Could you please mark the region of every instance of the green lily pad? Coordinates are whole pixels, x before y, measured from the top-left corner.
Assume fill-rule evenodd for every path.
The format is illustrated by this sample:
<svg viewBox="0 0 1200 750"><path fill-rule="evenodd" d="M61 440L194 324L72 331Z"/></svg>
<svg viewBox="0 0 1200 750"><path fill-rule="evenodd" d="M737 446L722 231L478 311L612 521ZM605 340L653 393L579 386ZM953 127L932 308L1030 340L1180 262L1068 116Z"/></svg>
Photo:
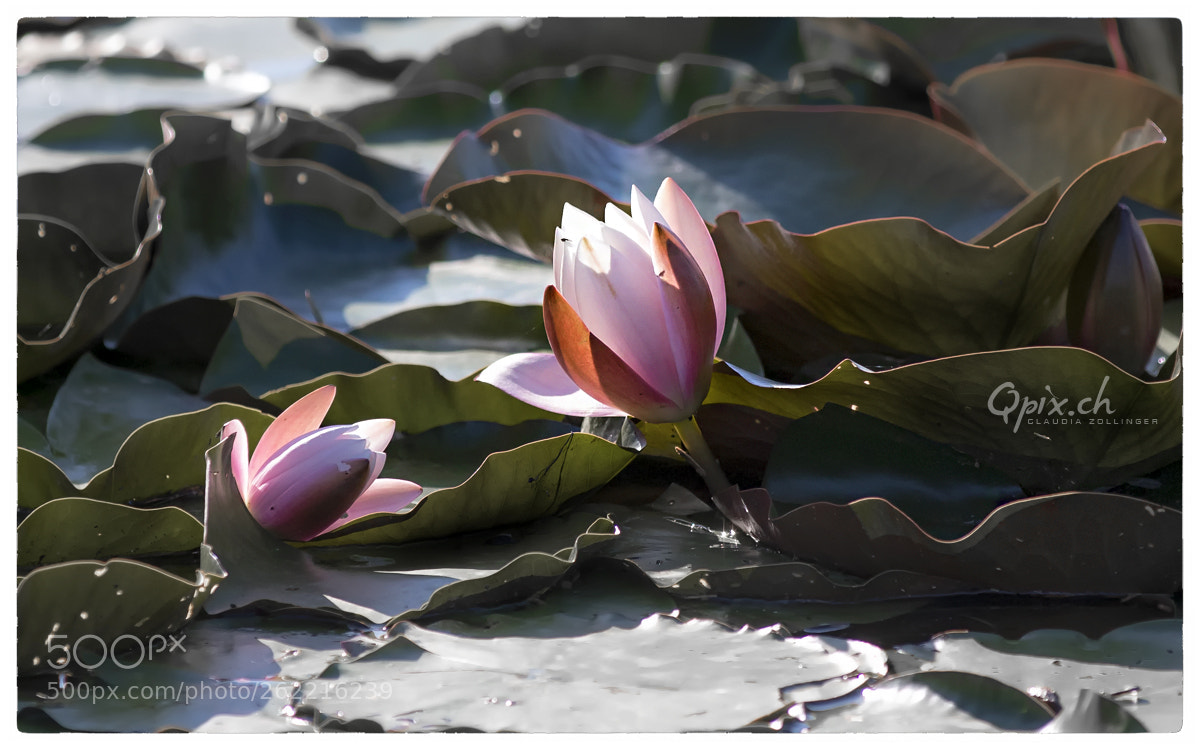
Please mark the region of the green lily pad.
<svg viewBox="0 0 1200 750"><path fill-rule="evenodd" d="M392 362L433 366L444 377L451 380L463 379L508 354L549 348L544 328L541 307L532 305L514 306L488 300L476 300L453 305L423 307L400 312L351 331L350 335L366 343Z"/></svg>
<svg viewBox="0 0 1200 750"><path fill-rule="evenodd" d="M172 415L150 421L138 427L121 442L111 466L98 473L80 490L55 463L26 449L18 448L19 506L25 508L34 508L52 499L82 495L99 500L126 503L181 503L201 500L205 466L200 458L214 442L224 424L231 419L240 419L247 429L250 441L255 442L270 423L270 418L258 410L221 402L195 412Z"/></svg>
<svg viewBox="0 0 1200 750"><path fill-rule="evenodd" d="M516 28L505 28L498 24L458 41L426 60L408 67L395 83L402 93L448 82L468 83L487 91L498 90L513 76L534 68L566 66L593 55L610 55L655 62L670 60L684 53L698 53L744 61L771 78L786 78L788 67L803 57L796 21L790 18L675 18L535 18Z"/></svg>
<svg viewBox="0 0 1200 750"><path fill-rule="evenodd" d="M274 118L260 125L260 132L254 134L252 153L258 159L290 162L303 161L316 163L335 171L340 176L356 182L376 192L387 205L399 213L408 212L421 207L420 196L426 175L418 171L394 165L368 152L361 137L341 122L294 111L276 111Z"/></svg>
<svg viewBox="0 0 1200 750"><path fill-rule="evenodd" d="M147 422L164 416L206 408L209 403L182 391L172 384L134 371L105 365L89 354L84 354L76 363L66 381L56 395L47 420L47 438L54 452L51 456L74 483L81 484L89 480L102 469L112 464L119 448L133 431Z"/></svg>
<svg viewBox="0 0 1200 750"><path fill-rule="evenodd" d="M18 217L18 266L19 270L17 332L18 382L46 371L76 355L96 340L133 300L149 264L148 246L161 232L162 200L152 200L147 208L145 229L139 234L111 221L113 212L122 203L111 198L114 194L125 199L126 216L136 221L133 199L141 172L128 165L109 164L81 167L60 175L30 174L21 179L25 212ZM105 198L93 198L92 192L107 194Z"/></svg>
<svg viewBox="0 0 1200 750"><path fill-rule="evenodd" d="M213 69L210 73L203 68L172 60L130 57L103 57L98 60L60 60L36 67L17 80L17 95L20 102L18 132L25 136L41 131L54 122L84 114L110 114L155 108L190 107L200 109L216 109L248 104L267 91L269 83L265 76L251 72L233 72Z"/></svg>
<svg viewBox="0 0 1200 750"><path fill-rule="evenodd" d="M1069 707L1058 714L1055 719L1041 729L1041 733L1142 733L1148 731L1146 727L1117 702L1112 699L1085 688L1079 691L1076 700ZM1171 731L1179 731L1180 723Z"/></svg>
<svg viewBox="0 0 1200 750"><path fill-rule="evenodd" d="M1152 732L1178 732L1183 720L1182 686L1183 652L1181 621L1176 619L1144 622L1118 628L1097 639L1090 639L1077 632L1061 630L1037 630L1013 641L992 634L950 633L935 638L926 669L950 669L990 674L997 679L1021 690L1045 689L1059 695L1065 705L1075 701L1080 686L1121 701L1118 705Z"/></svg>
<svg viewBox="0 0 1200 750"><path fill-rule="evenodd" d="M193 516L177 508L139 509L91 499L66 497L42 504L20 523L17 529L17 566L22 567L38 566L80 559L109 559L115 557L138 558L194 552L201 544L203 527Z"/></svg>
<svg viewBox="0 0 1200 750"><path fill-rule="evenodd" d="M551 271L472 238L449 238L439 247L419 249L405 234L399 216L375 191L317 163L303 160L256 160L247 156L245 139L226 120L196 115L178 115L167 118L174 130L173 138L150 161L167 205L155 263L134 306L126 313L126 324L146 310L186 296L217 296L252 290L272 297L298 313L314 307L325 324L337 330L363 325L396 312L430 304L451 304L477 298L521 304L538 304Z"/></svg>
<svg viewBox="0 0 1200 750"><path fill-rule="evenodd" d="M1046 216L1032 215L1033 224L1011 228L1013 234L995 238L991 247L963 242L922 221L904 218L861 222L807 235L790 233L774 222L743 223L735 213L718 216L714 237L725 270L730 304L743 309L743 320L769 369L796 370L804 361L828 354L846 355L857 351L910 352L925 356L940 356L1024 346L1057 320L1056 302L1064 293L1089 238L1126 189L1162 153L1162 134L1151 126L1132 134L1116 155L1094 163L1066 191Z"/></svg>
<svg viewBox="0 0 1200 750"><path fill-rule="evenodd" d="M75 561L39 567L21 580L17 588L17 640L18 668L21 673L44 673L60 669L54 663L69 654L71 665L86 667L106 662L114 649L143 647L147 652L170 646L169 636L190 621L226 574L219 566L203 561L192 582L146 564L128 560L112 560L108 562ZM126 663L132 663L136 657L125 655Z"/></svg>
<svg viewBox="0 0 1200 750"><path fill-rule="evenodd" d="M161 121L162 110L149 109L122 113L84 115L59 122L45 129L20 146L17 153L18 173L58 172L99 163L122 163L136 167L140 173L153 150L164 142ZM95 196L100 199L112 198L114 194L108 193Z"/></svg>
<svg viewBox="0 0 1200 750"><path fill-rule="evenodd" d="M1182 99L1141 77L1106 67L1061 61L1031 59L980 66L959 76L950 86L936 85L929 90L936 106L949 109L993 153L1032 185L1042 185L1056 179L1067 185L1097 161L1109 156L1122 133L1151 119L1166 135L1167 145L1129 190L1129 197L1179 215L1182 209Z"/></svg>
<svg viewBox="0 0 1200 750"><path fill-rule="evenodd" d="M294 695L303 691L301 682L317 675L332 663L350 658L349 654L378 647L364 627L355 623L300 618L242 617L194 619L175 637L183 639L178 649L161 653L129 670L103 665L92 679L82 675L73 685L76 696L86 689L103 697L98 702L56 699L62 692L44 684L31 702L64 727L77 731L151 732L167 730L209 732L266 732L287 730L289 723L282 713ZM112 689L120 697L108 698Z"/></svg>
<svg viewBox="0 0 1200 750"><path fill-rule="evenodd" d="M200 392L207 393L223 388L238 386L256 396L285 385L310 379L331 371L363 373L385 363L386 359L360 342L323 326L307 322L268 301L248 296L239 296L233 300L233 315L228 327L217 344L199 385Z"/></svg>
<svg viewBox="0 0 1200 750"><path fill-rule="evenodd" d="M588 505L603 510L616 521L623 534L601 548L604 556L633 566L663 591L684 600L721 598L782 602L786 601L858 603L948 595L976 590L976 586L942 575L904 570L885 570L870 577L860 577L798 561L795 557L735 536L718 521L707 525L688 519L653 512Z"/></svg>
<svg viewBox="0 0 1200 750"><path fill-rule="evenodd" d="M467 481L458 486L429 492L400 514L373 514L348 524L313 541L317 545L368 544L398 543L484 529L502 524L526 522L555 512L569 499L607 483L633 459L633 453L592 435L573 433L526 444L513 449L489 455Z"/></svg>
<svg viewBox="0 0 1200 750"><path fill-rule="evenodd" d="M1036 699L991 677L963 672L945 671L930 671L891 677L864 691L862 701L846 709L812 714L809 726L816 732L1036 732L1051 720L1052 712Z"/></svg>
<svg viewBox="0 0 1200 750"><path fill-rule="evenodd" d="M55 463L43 455L25 447L17 447L17 503L19 508L31 509L51 500L76 494L78 489Z"/></svg>
<svg viewBox="0 0 1200 750"><path fill-rule="evenodd" d="M548 539L535 538L524 544L525 550L491 548L481 559L462 555L452 567L429 569L424 554L382 566L377 559L365 567L340 565L322 564L311 551L295 548L269 534L253 520L240 496L228 465L233 443L227 439L206 453L209 469L206 487L205 541L222 567L229 571L229 582L205 605L211 614L253 605L339 612L353 619L379 623L438 610L479 606L487 600L494 604L525 598L545 589L570 569L584 549L612 535L612 523L594 516L577 516L568 522L565 536L560 528L552 529Z"/></svg>
<svg viewBox="0 0 1200 750"><path fill-rule="evenodd" d="M322 715L372 720L386 730L422 730L465 726L486 731L564 732L719 731L733 730L785 705L779 689L799 682L844 679L878 667L879 653L874 647L826 637L784 638L774 629L733 631L709 620L681 621L655 614L632 628L615 627L576 637L519 636L493 637L486 631L440 632L406 624L392 643L353 663L331 667L321 683L367 683L391 687L389 699L350 700L326 689L311 703ZM397 715L396 703L406 706L406 712Z"/></svg>
<svg viewBox="0 0 1200 750"><path fill-rule="evenodd" d="M329 424L348 424L366 419L389 418L395 420L397 432L416 433L455 422L474 421L513 424L532 419L554 419L551 413L523 403L491 386L468 379L449 381L432 368L420 365L388 364L361 375L332 373L309 382L283 388L265 395L263 400L283 409L318 387L328 384L337 386L338 394L326 418Z"/></svg>
<svg viewBox="0 0 1200 750"><path fill-rule="evenodd" d="M1110 57L1102 21L1095 18L895 18L871 19L872 24L885 34L895 35L916 59L929 66L939 81L951 81L970 68L1003 59L1026 57L1066 57L1071 60L1074 55L1102 55Z"/></svg>
<svg viewBox="0 0 1200 750"><path fill-rule="evenodd" d="M778 107L726 112L695 117L642 144L627 145L546 113L531 109L501 117L471 136L459 138L425 188L425 200L458 224L461 209L446 206L447 192L463 182L501 176L496 192L502 192L506 173L528 171L549 172L582 179L605 194L623 199L632 183L652 195L665 175L673 177L691 198L702 216L711 217L723 211L738 211L749 220L772 219L800 232L815 232L840 224L896 216L915 216L964 241L984 232L1027 197L1029 189L989 154L953 131L907 113L873 108ZM512 223L492 210L472 221ZM548 246L553 240L553 231L540 241Z"/></svg>
<svg viewBox="0 0 1200 750"><path fill-rule="evenodd" d="M994 465L1003 465L1006 457L1025 457L1026 485L1087 486L1088 477L1107 472L1146 470L1169 463L1182 441L1182 383L1179 377L1151 383L1134 378L1097 355L1074 348L1038 347L951 357L875 372L845 360L817 382L799 386L781 384L718 364L706 402L738 404L796 419L831 402L890 422L925 437L976 455L989 454Z"/></svg>
<svg viewBox="0 0 1200 750"><path fill-rule="evenodd" d="M1011 478L941 443L930 441L882 420L835 405L828 405L819 411L793 422L774 445L762 484L775 502L790 507L821 502L844 505L864 497L884 498L936 538L954 539L970 531L999 504L1025 496Z"/></svg>
<svg viewBox="0 0 1200 750"><path fill-rule="evenodd" d="M635 143L649 139L688 117L701 100L765 82L765 78L748 64L708 57L683 55L672 60L656 64L608 56L584 58L564 68L536 68L516 75L503 85L501 102L505 111L513 112L528 108L548 110L571 121L612 138Z"/></svg>

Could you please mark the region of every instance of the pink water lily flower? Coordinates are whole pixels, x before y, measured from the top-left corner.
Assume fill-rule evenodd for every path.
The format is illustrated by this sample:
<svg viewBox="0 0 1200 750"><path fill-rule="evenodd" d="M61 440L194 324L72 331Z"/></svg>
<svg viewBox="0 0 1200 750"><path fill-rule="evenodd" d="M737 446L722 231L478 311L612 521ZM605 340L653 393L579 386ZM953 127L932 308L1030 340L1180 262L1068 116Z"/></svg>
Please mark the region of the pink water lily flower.
<svg viewBox="0 0 1200 750"><path fill-rule="evenodd" d="M418 497L423 488L406 480L379 478L386 459L384 451L392 437L396 423L390 419L371 419L352 424L319 428L335 397L336 388L328 384L306 395L284 410L266 430L250 458L245 426L235 418L224 425L221 438L234 437L232 468L235 481L251 515L267 530L284 539L306 541L370 513L399 511Z"/></svg>
<svg viewBox="0 0 1200 750"><path fill-rule="evenodd" d="M557 413L580 416L613 416L626 414L651 422L676 422L692 416L706 395L711 381L713 359L723 333L726 314L724 281L720 262L708 228L689 198L671 178L664 180L653 203L634 186L631 192L632 216L608 203L603 222L569 204L564 205L561 227L556 231L553 259L555 284L546 288L543 305L544 322L553 353L512 354L488 367L477 377L528 403Z"/></svg>

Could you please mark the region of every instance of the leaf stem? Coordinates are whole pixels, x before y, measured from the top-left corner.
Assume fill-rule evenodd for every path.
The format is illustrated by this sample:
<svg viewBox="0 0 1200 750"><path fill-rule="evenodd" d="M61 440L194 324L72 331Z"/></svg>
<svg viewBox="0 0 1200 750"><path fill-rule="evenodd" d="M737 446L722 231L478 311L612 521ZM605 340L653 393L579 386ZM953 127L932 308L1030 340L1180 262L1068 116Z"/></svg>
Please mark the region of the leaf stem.
<svg viewBox="0 0 1200 750"><path fill-rule="evenodd" d="M711 494L715 495L731 486L720 465L701 432L694 416L686 420L672 423L684 447L684 454L704 480Z"/></svg>

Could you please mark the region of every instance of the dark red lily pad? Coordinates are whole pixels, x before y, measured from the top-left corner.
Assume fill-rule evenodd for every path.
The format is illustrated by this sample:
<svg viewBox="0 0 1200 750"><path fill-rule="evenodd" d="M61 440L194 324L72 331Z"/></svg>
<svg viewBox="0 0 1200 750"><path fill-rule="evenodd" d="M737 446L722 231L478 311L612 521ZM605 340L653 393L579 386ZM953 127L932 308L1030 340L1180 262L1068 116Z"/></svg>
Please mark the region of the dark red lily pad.
<svg viewBox="0 0 1200 750"><path fill-rule="evenodd" d="M886 500L868 497L843 506L826 503L810 504L776 517L770 517L771 499L766 490L730 488L714 497L719 509L742 530L766 544L815 563L867 577L896 569L942 576L987 589L1016 593L1091 594L1174 593L1182 586L1182 513L1138 499L1103 493L1063 493L1015 501L999 507L971 532L954 541L932 538Z"/></svg>
<svg viewBox="0 0 1200 750"><path fill-rule="evenodd" d="M936 110L945 110L947 122L951 117L1034 187L1056 179L1067 185L1100 159L1108 157L1122 133L1151 119L1166 135L1167 146L1129 189L1129 197L1179 215L1182 209L1182 99L1146 79L1106 67L1063 61L1028 59L981 66L962 74L949 87L939 84L929 89Z"/></svg>

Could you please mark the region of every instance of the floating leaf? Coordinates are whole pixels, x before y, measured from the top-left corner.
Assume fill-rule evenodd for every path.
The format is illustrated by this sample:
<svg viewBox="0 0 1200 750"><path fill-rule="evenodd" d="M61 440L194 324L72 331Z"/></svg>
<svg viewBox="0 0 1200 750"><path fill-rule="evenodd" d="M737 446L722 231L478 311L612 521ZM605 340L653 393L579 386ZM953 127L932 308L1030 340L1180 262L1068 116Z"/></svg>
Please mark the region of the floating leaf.
<svg viewBox="0 0 1200 750"><path fill-rule="evenodd" d="M461 183L491 177L495 193L504 191L506 173L534 170L575 177L610 196L624 196L632 183L652 194L666 175L676 180L706 218L724 211L739 211L747 220L774 219L794 231L812 232L851 222L897 216L915 216L964 241L982 233L1025 199L1029 190L989 154L955 132L915 116L891 110L853 107L780 107L727 112L695 117L640 145L626 145L543 112L530 110L502 116L472 136L459 138L425 188L425 200L458 223L456 208L446 206L447 192ZM511 223L492 212L472 220ZM539 242L550 245L552 232Z"/></svg>
<svg viewBox="0 0 1200 750"><path fill-rule="evenodd" d="M151 200L145 219L145 231L126 234L111 221L115 204L108 198L93 198L93 193L124 195L129 218L137 221L132 202L141 172L127 165L84 166L59 176L27 175L22 178L26 210L39 211L18 216L18 266L19 270L17 331L18 381L25 380L69 359L95 341L133 300L149 264L148 244L160 234L162 201ZM55 218L61 210L48 205L52 198L69 206L60 212L67 220Z"/></svg>
<svg viewBox="0 0 1200 750"><path fill-rule="evenodd" d="M1170 462L1182 439L1182 382L1180 378L1150 383L1139 380L1090 352L1073 348L1039 347L949 357L873 373L846 360L816 382L805 385L784 385L718 364L706 403L739 404L795 419L834 402L976 455L988 454L993 465L1023 465L1027 485L1072 487L1086 483L1090 476L1150 462L1160 466Z"/></svg>
<svg viewBox="0 0 1200 750"><path fill-rule="evenodd" d="M847 709L812 714L811 729L816 732L1003 732L1036 731L1049 722L1053 714L1043 704L1019 690L987 676L954 671L932 671L891 677L864 691L862 701Z"/></svg>
<svg viewBox="0 0 1200 750"><path fill-rule="evenodd" d="M1095 594L1174 593L1182 586L1182 520L1180 512L1137 499L1102 493L1066 493L1017 500L1000 506L969 533L949 542L932 537L884 499L866 498L843 506L821 503L803 506L776 517L770 517L770 495L760 489L739 492L733 487L714 497L718 508L742 530L771 546L810 561L866 578L896 569L941 576L982 588L1017 593Z"/></svg>
<svg viewBox="0 0 1200 750"><path fill-rule="evenodd" d="M1182 641L1181 620L1153 620L1121 627L1093 640L1077 632L1065 630L1037 630L1011 641L992 634L950 633L935 638L927 667L986 673L1022 691L1041 689L1058 695L1069 712L1074 705L1076 716L1064 716L1061 724L1078 727L1056 731L1080 731L1078 721L1090 714L1112 713L1111 706L1080 707L1080 703L1092 702L1077 695L1080 685L1113 698L1125 693L1120 706L1129 712L1134 724L1140 722L1153 732L1178 732L1182 716ZM1095 726L1088 731L1101 731L1101 726Z"/></svg>
<svg viewBox="0 0 1200 750"><path fill-rule="evenodd" d="M285 408L315 388L328 384L337 385L338 395L327 416L327 423L346 424L372 418L389 418L395 420L397 432L416 433L453 422L482 421L500 424L515 424L524 420L554 418L549 412L527 405L491 386L468 379L449 381L432 368L420 365L390 364L361 375L333 373L303 384L288 387L265 395L264 400L281 408Z"/></svg>
<svg viewBox="0 0 1200 750"><path fill-rule="evenodd" d="M443 377L452 380L463 379L508 354L549 348L540 305L513 306L487 300L478 300L453 305L424 307L400 312L351 331L351 335L368 344L392 362L434 366Z"/></svg>
<svg viewBox="0 0 1200 750"><path fill-rule="evenodd" d="M252 519L238 491L228 464L233 442L226 440L206 453L209 468L206 486L205 541L230 576L229 584L206 604L211 613L258 604L344 612L350 617L378 623L437 610L478 606L485 601L495 604L522 599L542 591L569 570L583 549L612 535L612 523L591 515L570 520L567 545L560 529L552 529L549 541L535 537L519 546L522 550L490 548L482 559L460 556L457 562L435 570L427 567L429 560L420 556L389 565L372 564L367 568L323 565L309 551L293 547L269 534Z"/></svg>
<svg viewBox="0 0 1200 750"><path fill-rule="evenodd" d="M510 450L489 455L470 478L461 485L428 493L400 514L377 514L364 517L316 539L312 544L380 544L441 537L506 524L526 522L555 512L569 499L605 484L631 461L634 454L596 436L572 433L530 443Z"/></svg>
<svg viewBox="0 0 1200 750"><path fill-rule="evenodd" d="M17 527L17 563L19 567L37 566L82 559L109 559L115 557L148 557L193 552L201 545L203 527L193 516L177 508L141 509L91 499L67 497L42 504Z"/></svg>
<svg viewBox="0 0 1200 750"><path fill-rule="evenodd" d="M493 637L486 631L445 633L405 624L397 640L353 664L333 666L325 676L330 686L349 681L390 686L391 700L348 700L329 691L311 703L323 714L369 719L388 730L467 727L488 731L556 732L723 731L735 729L784 706L779 689L797 682L844 679L877 667L879 652L871 646L827 637L782 638L774 629L732 631L712 621L681 622L655 614L632 629L616 627L577 637ZM403 715L394 711L397 701L407 708Z"/></svg>
<svg viewBox="0 0 1200 750"><path fill-rule="evenodd" d="M156 153L151 163L166 201L164 228L153 267L126 321L152 308L187 296L218 296L252 290L273 297L293 311L316 309L326 325L340 331L359 326L405 309L488 298L516 304L537 304L551 271L472 238L450 238L439 248L420 250L404 234L399 216L376 192L315 162L296 160L261 161L247 156L245 139L225 120L197 115L169 116L174 137Z"/></svg>
<svg viewBox="0 0 1200 750"><path fill-rule="evenodd" d="M270 83L265 76L247 71L233 72L215 68L211 71L174 60L146 58L105 56L99 59L60 60L31 70L17 79L17 94L23 103L18 120L18 132L24 135L36 133L56 121L83 114L109 114L154 108L165 110L173 107L186 106L202 109L217 109L251 103L268 89Z"/></svg>
<svg viewBox="0 0 1200 750"><path fill-rule="evenodd" d="M239 387L256 396L285 385L310 379L331 371L363 373L387 362L383 357L358 341L323 326L309 323L268 301L248 296L239 296L232 301L234 307L232 319L213 352L199 387L202 394L228 387Z"/></svg>
<svg viewBox="0 0 1200 750"><path fill-rule="evenodd" d="M1067 185L1093 164L1110 155L1123 133L1151 119L1166 135L1167 146L1128 191L1130 197L1179 215L1182 209L1182 99L1146 79L1106 67L1063 61L1031 59L984 65L963 73L950 86L936 85L929 90L936 106L948 108L988 149L1032 185L1039 186L1056 179Z"/></svg>
<svg viewBox="0 0 1200 750"><path fill-rule="evenodd" d="M1011 227L1011 235L995 237L990 247L962 241L919 220L902 218L855 223L812 234L793 234L774 222L743 223L735 213L718 216L714 236L726 274L730 304L743 309L743 323L759 344L765 363L777 369L796 369L802 362L827 354L847 355L856 351L910 352L926 356L944 356L1027 345L1057 319L1056 303L1065 292L1077 262L1092 235L1127 188L1162 151L1162 134L1151 126L1134 133L1117 154L1091 164L1046 215L1032 214L1030 225Z"/></svg>
<svg viewBox="0 0 1200 750"><path fill-rule="evenodd" d="M75 483L85 483L102 469L112 464L120 446L132 432L145 423L164 416L206 408L209 403L182 391L172 384L134 371L106 365L86 353L76 363L66 381L56 395L48 417L46 437L55 453L51 456Z"/></svg>
<svg viewBox="0 0 1200 750"><path fill-rule="evenodd" d="M110 649L139 646L148 649L168 646L170 635L180 629L194 616L226 573L205 559L192 582L146 564L127 560L112 560L108 562L76 561L37 568L19 582L17 589L17 610L21 613L17 626L17 661L19 672L51 672L57 668L53 661L70 653L71 665L84 666L105 662ZM126 664L135 659L128 655Z"/></svg>
<svg viewBox="0 0 1200 750"><path fill-rule="evenodd" d="M945 445L928 440L876 418L830 404L817 412L793 422L775 445L762 483L775 502L791 506L824 502L844 505L864 497L883 497L935 538L952 539L967 533L1001 503L1023 497L1021 489L1010 478Z"/></svg>

